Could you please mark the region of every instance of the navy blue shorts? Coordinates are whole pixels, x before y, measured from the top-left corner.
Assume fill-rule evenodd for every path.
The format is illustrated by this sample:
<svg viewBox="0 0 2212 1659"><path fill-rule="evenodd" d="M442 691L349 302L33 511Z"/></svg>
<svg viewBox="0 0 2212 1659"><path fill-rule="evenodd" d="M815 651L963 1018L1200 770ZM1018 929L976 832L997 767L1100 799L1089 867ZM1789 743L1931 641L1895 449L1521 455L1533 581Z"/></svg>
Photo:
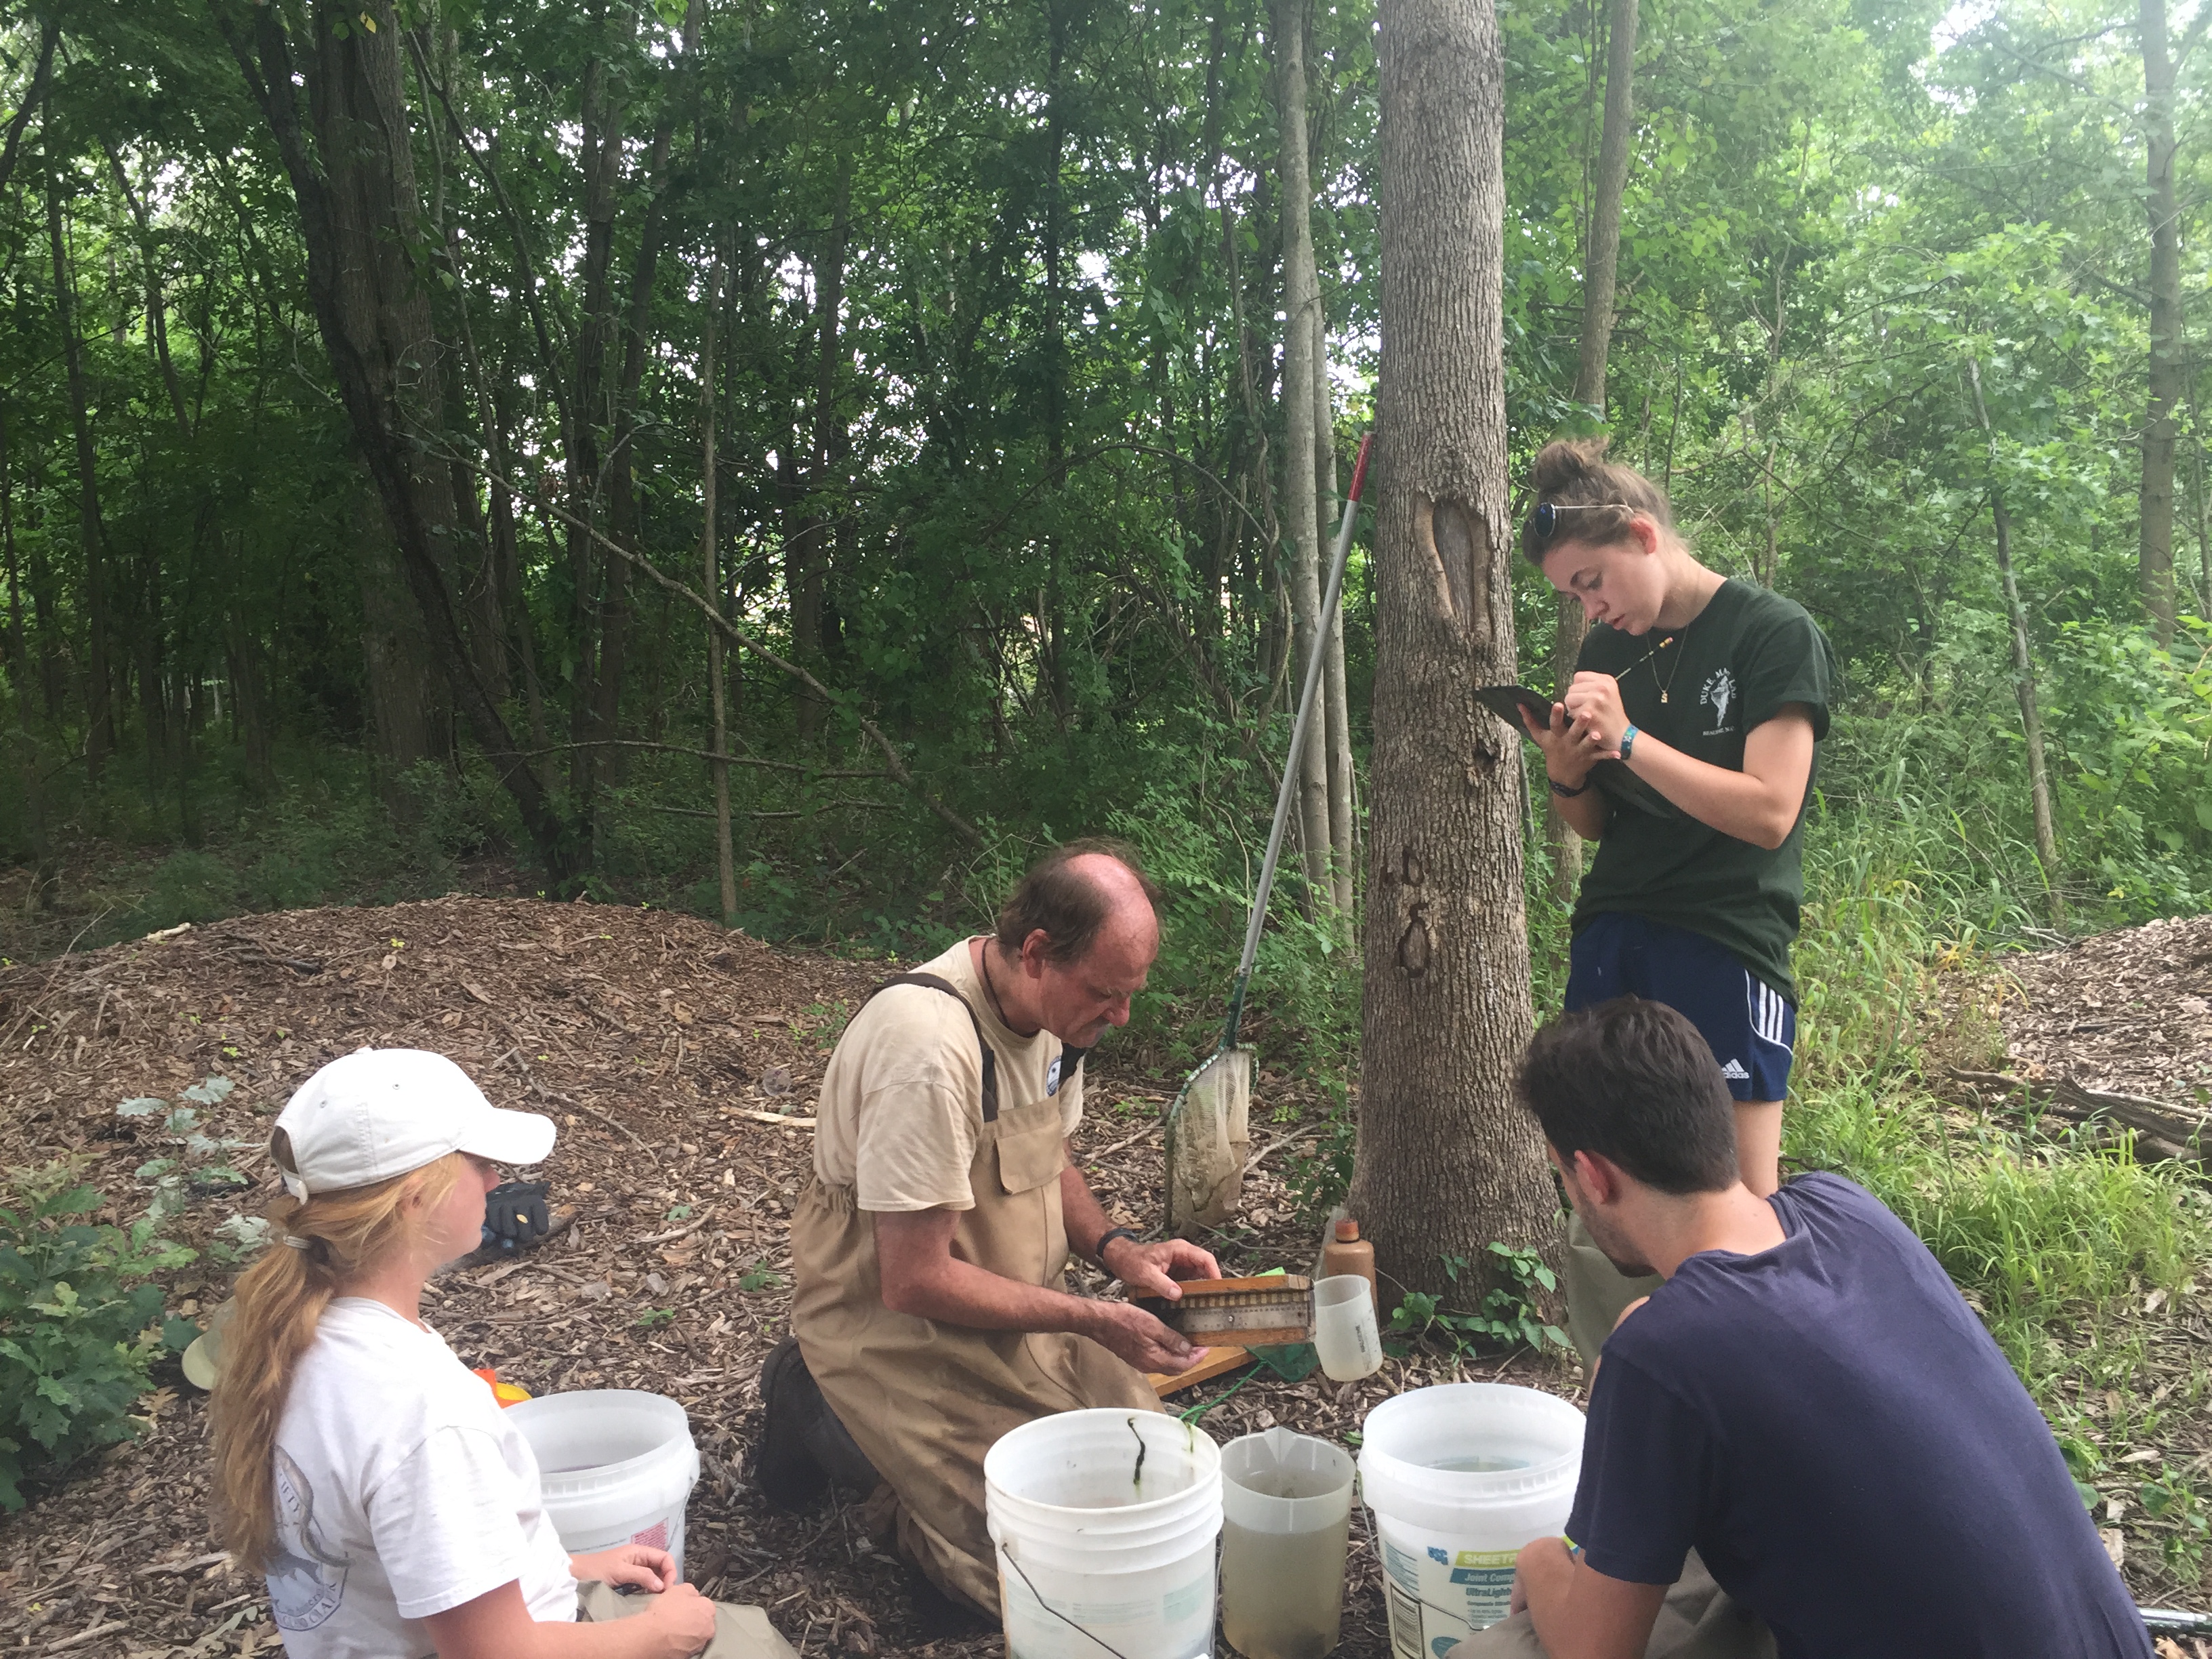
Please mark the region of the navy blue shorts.
<svg viewBox="0 0 2212 1659"><path fill-rule="evenodd" d="M1570 1012L1629 994L1675 1008L1695 1025L1720 1061L1734 1099L1772 1103L1784 1099L1793 1057L1796 1010L1784 998L1750 973L1729 950L1701 934L1629 913L1602 913L1591 919L1572 939L1564 1007Z"/></svg>

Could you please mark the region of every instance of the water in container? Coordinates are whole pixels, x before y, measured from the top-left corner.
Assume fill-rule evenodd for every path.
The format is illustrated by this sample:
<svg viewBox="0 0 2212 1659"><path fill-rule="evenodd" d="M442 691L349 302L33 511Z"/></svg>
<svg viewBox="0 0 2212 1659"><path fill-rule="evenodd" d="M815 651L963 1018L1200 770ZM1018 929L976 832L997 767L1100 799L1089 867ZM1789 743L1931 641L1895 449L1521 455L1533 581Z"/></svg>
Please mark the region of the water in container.
<svg viewBox="0 0 2212 1659"><path fill-rule="evenodd" d="M1223 1452L1222 1621L1225 1640L1244 1659L1321 1659L1338 1644L1354 1466L1351 1455L1330 1443L1278 1427L1232 1442Z"/></svg>

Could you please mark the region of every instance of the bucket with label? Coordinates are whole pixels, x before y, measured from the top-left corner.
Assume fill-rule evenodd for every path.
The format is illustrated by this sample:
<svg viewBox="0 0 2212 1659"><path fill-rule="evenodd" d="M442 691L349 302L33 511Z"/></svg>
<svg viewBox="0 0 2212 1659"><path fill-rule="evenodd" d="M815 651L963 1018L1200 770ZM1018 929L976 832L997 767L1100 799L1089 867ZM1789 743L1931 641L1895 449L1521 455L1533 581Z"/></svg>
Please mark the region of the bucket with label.
<svg viewBox="0 0 2212 1659"><path fill-rule="evenodd" d="M1562 1534L1572 1507L1579 1470L1585 1419L1575 1406L1538 1390L1499 1384L1459 1383L1416 1389L1379 1405L1365 1419L1358 1466L1362 1498L1371 1511L1382 1564L1391 1644L1395 1659L1438 1659L1451 1644L1508 1616L1516 1552L1539 1537Z"/></svg>
<svg viewBox="0 0 2212 1659"><path fill-rule="evenodd" d="M1201 1659L1211 1651L1216 1604L1215 1550L1223 1517L1220 1451L1205 1433L1164 1413L1102 1407L1058 1413L1021 1425L999 1438L985 1458L986 1520L994 1544L1009 1659Z"/></svg>
<svg viewBox="0 0 2212 1659"><path fill-rule="evenodd" d="M1221 1576L1223 1633L1229 1645L1245 1659L1322 1659L1338 1645L1355 1467L1350 1455L1334 1444L1279 1426L1231 1442L1222 1451L1224 1524Z"/></svg>
<svg viewBox="0 0 2212 1659"><path fill-rule="evenodd" d="M564 1549L572 1554L597 1552L629 1542L665 1549L675 1558L679 1578L683 1572L685 1508L702 1468L684 1407L664 1396L634 1390L590 1390L554 1394L519 1401L507 1407L506 1416L525 1437L538 1464L544 1507Z"/></svg>

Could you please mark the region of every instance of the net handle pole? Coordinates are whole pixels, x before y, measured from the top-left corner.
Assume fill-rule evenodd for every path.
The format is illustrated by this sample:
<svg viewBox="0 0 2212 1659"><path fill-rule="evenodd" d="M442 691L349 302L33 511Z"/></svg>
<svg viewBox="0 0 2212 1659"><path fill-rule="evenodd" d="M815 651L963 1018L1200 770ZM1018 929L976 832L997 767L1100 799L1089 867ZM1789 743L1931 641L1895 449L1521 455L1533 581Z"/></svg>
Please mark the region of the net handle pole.
<svg viewBox="0 0 2212 1659"><path fill-rule="evenodd" d="M1333 559L1285 763L1282 780L1233 991L1223 1047L1233 1046L1240 1021L1244 993L1254 966L1285 834L1291 803L1298 786L1298 769L1328 652L1325 643L1338 608L1361 495L1368 467L1372 438L1371 433L1362 439L1335 544Z"/></svg>

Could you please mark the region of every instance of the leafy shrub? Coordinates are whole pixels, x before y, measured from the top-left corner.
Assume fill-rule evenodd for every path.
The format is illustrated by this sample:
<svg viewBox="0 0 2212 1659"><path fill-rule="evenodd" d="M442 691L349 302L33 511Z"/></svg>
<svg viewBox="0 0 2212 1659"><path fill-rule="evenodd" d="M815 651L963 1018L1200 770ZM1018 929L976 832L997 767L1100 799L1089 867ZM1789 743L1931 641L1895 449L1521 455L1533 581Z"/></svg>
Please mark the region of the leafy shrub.
<svg viewBox="0 0 2212 1659"><path fill-rule="evenodd" d="M1557 1279L1537 1250L1492 1242L1486 1249L1499 1260L1498 1269L1504 1281L1486 1292L1479 1310L1471 1313L1449 1310L1443 1296L1410 1291L1391 1316L1389 1331L1401 1338L1440 1340L1456 1354L1478 1346L1524 1346L1540 1350L1547 1340L1564 1350L1571 1345L1565 1334L1543 1319L1537 1305L1538 1295L1556 1290ZM1466 1258L1448 1254L1441 1258L1447 1277L1456 1289L1468 1270Z"/></svg>
<svg viewBox="0 0 2212 1659"><path fill-rule="evenodd" d="M87 1161L77 1158L30 1170L10 1170L0 1182L0 1509L21 1509L21 1480L32 1461L63 1464L97 1447L134 1437L139 1427L128 1408L146 1389L149 1364L164 1345L180 1348L198 1333L188 1322L171 1320L156 1334L163 1296L149 1275L192 1260L194 1252L158 1239L150 1217L126 1229L70 1221L98 1212L104 1197L80 1180Z"/></svg>

